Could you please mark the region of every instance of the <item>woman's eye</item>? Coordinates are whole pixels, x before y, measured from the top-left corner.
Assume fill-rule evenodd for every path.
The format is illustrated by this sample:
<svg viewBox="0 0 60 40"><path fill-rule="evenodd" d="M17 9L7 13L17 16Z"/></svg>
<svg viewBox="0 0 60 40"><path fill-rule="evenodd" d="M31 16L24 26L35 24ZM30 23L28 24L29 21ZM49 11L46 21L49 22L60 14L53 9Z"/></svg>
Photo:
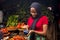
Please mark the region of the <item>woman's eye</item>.
<svg viewBox="0 0 60 40"><path fill-rule="evenodd" d="M35 11L31 11L31 13L37 13Z"/></svg>
<svg viewBox="0 0 60 40"><path fill-rule="evenodd" d="M32 10L29 12L36 13L36 11Z"/></svg>

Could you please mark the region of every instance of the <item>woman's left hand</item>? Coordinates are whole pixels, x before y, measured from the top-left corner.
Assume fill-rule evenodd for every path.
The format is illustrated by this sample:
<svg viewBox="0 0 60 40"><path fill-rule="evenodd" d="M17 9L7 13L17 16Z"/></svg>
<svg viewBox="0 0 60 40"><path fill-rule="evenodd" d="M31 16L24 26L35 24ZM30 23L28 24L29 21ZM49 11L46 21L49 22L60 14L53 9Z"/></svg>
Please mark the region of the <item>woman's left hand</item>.
<svg viewBox="0 0 60 40"><path fill-rule="evenodd" d="M33 32L35 31L33 30L29 30L29 33L26 35L28 36Z"/></svg>

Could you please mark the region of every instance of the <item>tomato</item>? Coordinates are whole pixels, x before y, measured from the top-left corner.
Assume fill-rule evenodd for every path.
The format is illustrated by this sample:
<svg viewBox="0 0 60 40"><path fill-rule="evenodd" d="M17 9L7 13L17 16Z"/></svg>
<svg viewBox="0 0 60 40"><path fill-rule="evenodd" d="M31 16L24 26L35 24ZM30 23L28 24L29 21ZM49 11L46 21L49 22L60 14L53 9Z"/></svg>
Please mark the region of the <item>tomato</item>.
<svg viewBox="0 0 60 40"><path fill-rule="evenodd" d="M2 28L1 30L3 33L7 33L8 31L6 28Z"/></svg>
<svg viewBox="0 0 60 40"><path fill-rule="evenodd" d="M18 30L20 28L21 24L19 22L17 25Z"/></svg>

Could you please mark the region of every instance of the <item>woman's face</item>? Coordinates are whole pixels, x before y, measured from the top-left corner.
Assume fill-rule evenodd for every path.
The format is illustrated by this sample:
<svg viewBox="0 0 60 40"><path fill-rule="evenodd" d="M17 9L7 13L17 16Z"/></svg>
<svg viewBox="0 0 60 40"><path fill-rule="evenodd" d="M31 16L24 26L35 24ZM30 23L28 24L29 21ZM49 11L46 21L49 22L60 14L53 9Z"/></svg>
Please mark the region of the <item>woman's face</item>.
<svg viewBox="0 0 60 40"><path fill-rule="evenodd" d="M33 8L30 8L30 14L34 17L36 17L37 13L35 8L31 7Z"/></svg>

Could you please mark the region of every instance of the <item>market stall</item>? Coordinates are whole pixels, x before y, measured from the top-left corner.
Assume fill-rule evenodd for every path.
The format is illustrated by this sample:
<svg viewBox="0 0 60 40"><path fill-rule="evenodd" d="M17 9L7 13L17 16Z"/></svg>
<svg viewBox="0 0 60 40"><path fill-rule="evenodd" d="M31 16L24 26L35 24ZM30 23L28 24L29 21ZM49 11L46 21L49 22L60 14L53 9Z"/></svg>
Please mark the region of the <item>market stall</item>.
<svg viewBox="0 0 60 40"><path fill-rule="evenodd" d="M28 37L26 32L25 34L25 30L29 30L24 28L25 27L29 25L27 25L23 22L18 22L18 16L16 15L12 15L14 16L10 16L7 22L7 23L6 27L4 27L0 28L0 30L1 30L3 34L3 38L1 39L6 40L28 40Z"/></svg>

